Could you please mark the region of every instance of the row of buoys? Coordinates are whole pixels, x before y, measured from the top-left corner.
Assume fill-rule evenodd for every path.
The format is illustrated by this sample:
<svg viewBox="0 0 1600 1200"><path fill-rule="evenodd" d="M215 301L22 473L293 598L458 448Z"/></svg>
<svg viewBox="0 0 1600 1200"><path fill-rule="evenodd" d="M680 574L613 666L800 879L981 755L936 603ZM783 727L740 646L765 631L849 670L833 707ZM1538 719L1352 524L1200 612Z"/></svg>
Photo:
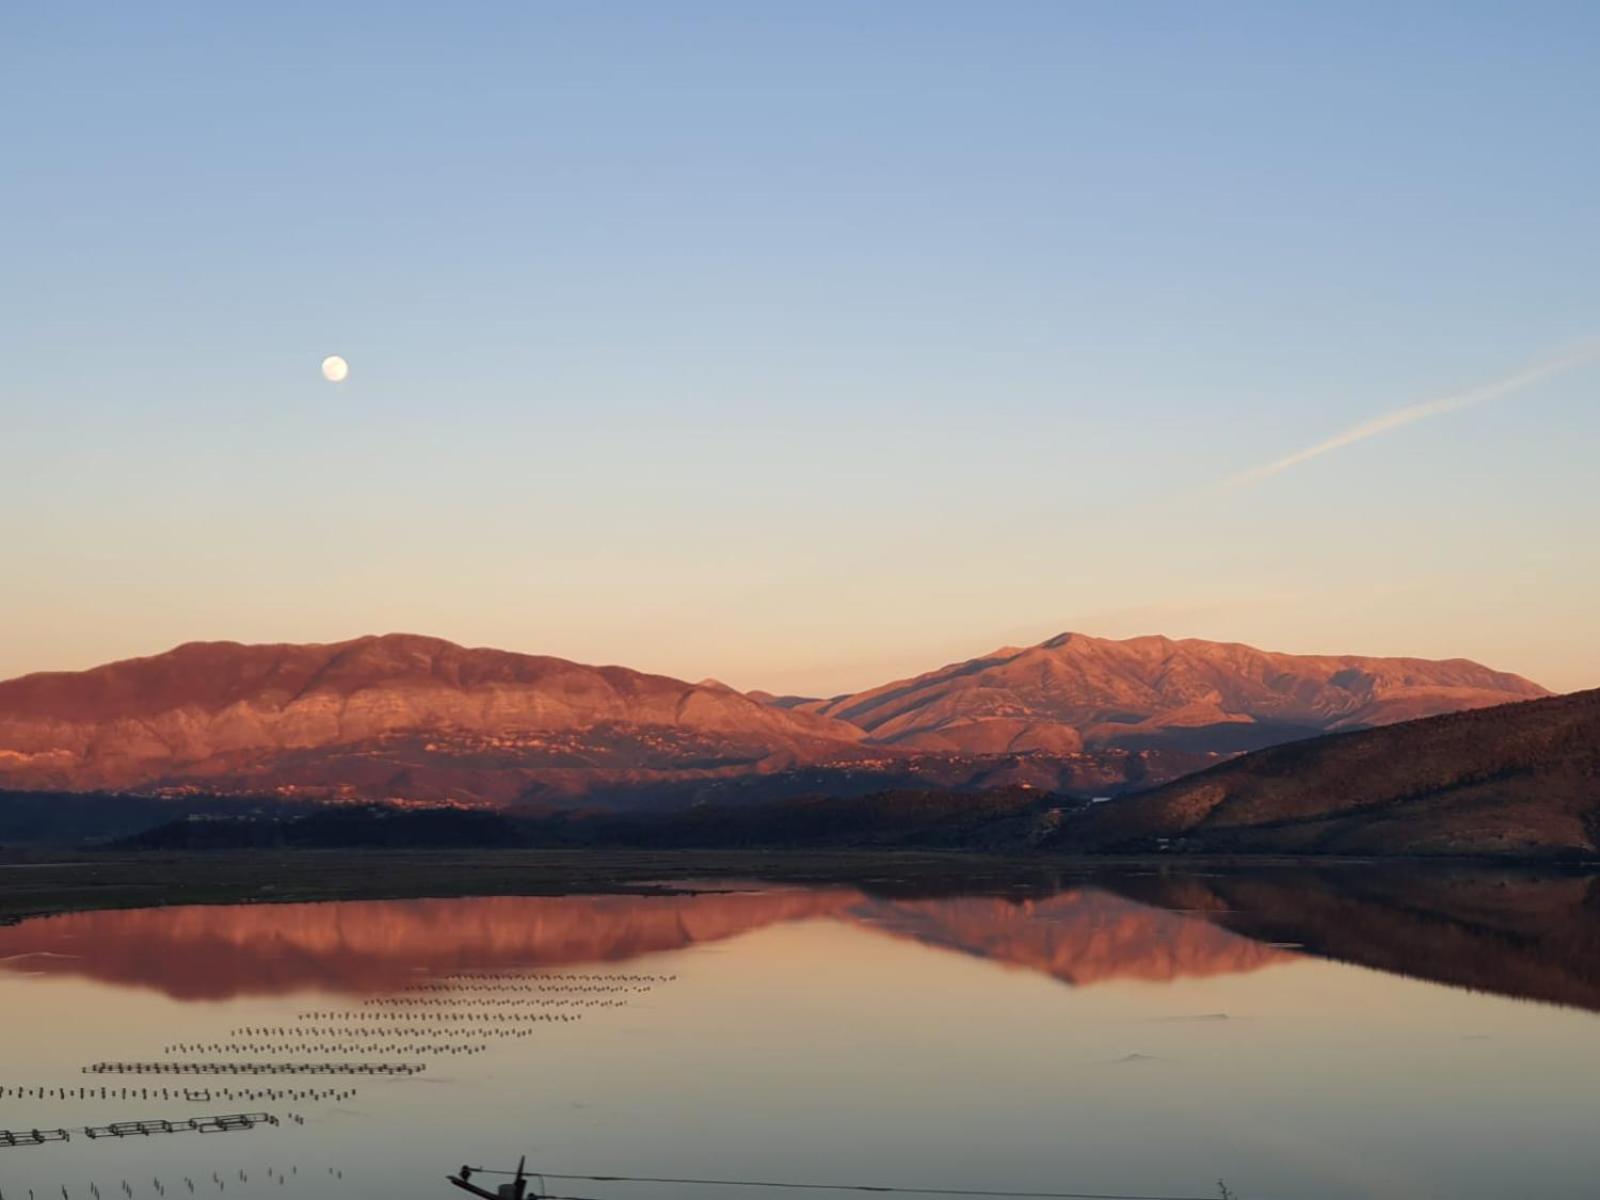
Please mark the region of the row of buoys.
<svg viewBox="0 0 1600 1200"><path fill-rule="evenodd" d="M250 1113L174 1120L152 1119L118 1122L105 1125L50 1129L0 1130L0 1147L11 1147L69 1141L73 1133L80 1133L89 1139L142 1137L183 1132L215 1133L248 1130L260 1124L278 1124L277 1118L265 1113Z"/></svg>
<svg viewBox="0 0 1600 1200"><path fill-rule="evenodd" d="M82 1068L83 1073L90 1074L350 1074L365 1075L416 1075L426 1070L425 1064L411 1063L374 1063L352 1062L301 1063L289 1062L100 1062Z"/></svg>
<svg viewBox="0 0 1600 1200"><path fill-rule="evenodd" d="M61 1128L53 1129L34 1128L22 1130L0 1130L0 1148L7 1148L32 1145L40 1145L49 1142L70 1140L70 1131Z"/></svg>
<svg viewBox="0 0 1600 1200"><path fill-rule="evenodd" d="M499 983L491 985L471 983L415 985L406 989L406 993L489 993L509 991L523 991L547 994L643 994L653 990L654 985L549 984L533 982L523 984Z"/></svg>
<svg viewBox="0 0 1600 1200"><path fill-rule="evenodd" d="M463 997L449 996L441 998L399 997L369 1000L359 1009L348 1010L316 1011L300 1014L300 1019L336 1019L342 1017L359 1016L364 1017L375 1011L424 1009L433 1010L462 1010L475 1008L534 1007L555 1007L573 1004L573 1000L530 996L510 996L495 998Z"/></svg>
<svg viewBox="0 0 1600 1200"><path fill-rule="evenodd" d="M408 1039L399 1035L424 1033L420 1028L397 1028L385 1030L317 1028L304 1031L307 1035L334 1037L347 1034L346 1040L310 1042L275 1041L212 1043L176 1043L163 1047L164 1054L352 1054L371 1053L421 1055L480 1053L485 1040L529 1037L539 1025L578 1023L585 1019L583 1013L544 1013L447 1031L464 1036L457 1040L424 1040L418 1037Z"/></svg>
<svg viewBox="0 0 1600 1200"><path fill-rule="evenodd" d="M311 1101L348 1099L357 1095L356 1089L317 1088L313 1089L286 1088L238 1089L226 1087L195 1089L180 1088L80 1087L30 1087L0 1086L0 1099L91 1100L142 1099L183 1100L189 1102L206 1103L215 1099L282 1100Z"/></svg>
<svg viewBox="0 0 1600 1200"><path fill-rule="evenodd" d="M615 981L635 983L640 982L669 982L678 979L676 974L650 974L614 972L596 973L550 973L519 971L513 972L465 971L435 977L440 980L514 980L567 981Z"/></svg>
<svg viewBox="0 0 1600 1200"><path fill-rule="evenodd" d="M332 1043L271 1043L224 1043L188 1044L165 1047L163 1053L251 1054L256 1055L285 1054L341 1055L367 1052L414 1055L471 1054L482 1053L482 1047L470 1042L439 1042L383 1040L364 1044L356 1041Z"/></svg>
<svg viewBox="0 0 1600 1200"><path fill-rule="evenodd" d="M527 983L474 984L468 983L453 984L447 983L413 985L403 990L405 994L472 993L502 993L506 992L547 993L564 990L537 984ZM618 988L611 991L624 991L629 989ZM640 991L647 991L650 989L634 989Z"/></svg>
<svg viewBox="0 0 1600 1200"><path fill-rule="evenodd" d="M455 1024L463 1027L432 1030L426 1027L436 1023L399 1024L387 1027L349 1026L312 1026L288 1031L289 1036L297 1034L307 1038L336 1038L368 1045L374 1039L392 1041L405 1038L419 1038L430 1032L446 1035L473 1038L496 1036L503 1027L510 1026L581 1020L585 1013L542 1013L485 1018L469 1021L444 1019L436 1024ZM250 1043L172 1043L162 1049L164 1053L192 1052L220 1046L236 1046ZM283 1040L268 1035L266 1040L278 1045L285 1044Z"/></svg>
<svg viewBox="0 0 1600 1200"><path fill-rule="evenodd" d="M286 1029L229 1029L229 1037L334 1037L392 1037L396 1034L413 1034L415 1026L505 1026L509 1024L535 1024L540 1021L551 1021L563 1013L364 1013L356 1019L364 1024L335 1026L291 1026ZM470 1034L471 1029L453 1030L453 1034ZM594 1008L607 1008L612 1002L599 1002ZM398 1024L376 1024L376 1022L398 1022Z"/></svg>
<svg viewBox="0 0 1600 1200"><path fill-rule="evenodd" d="M608 995L629 993L634 994L645 993L653 989L649 987L633 986L609 986L578 984L570 985L535 985L531 990L541 994L575 994Z"/></svg>
<svg viewBox="0 0 1600 1200"><path fill-rule="evenodd" d="M376 1021L441 1022L493 1021L507 1018L501 1015L508 1010L594 1009L627 1007L631 1001L620 999L568 998L543 1000L492 1006L452 1005L437 1005L424 1010L408 1007L310 1013L301 1016L298 1023L293 1025L235 1027L229 1030L229 1036L290 1036L304 1032L307 1028L324 1028L308 1022L337 1022L340 1028L350 1028L352 1022L361 1023ZM533 1017L517 1017L513 1011L509 1019L538 1019Z"/></svg>

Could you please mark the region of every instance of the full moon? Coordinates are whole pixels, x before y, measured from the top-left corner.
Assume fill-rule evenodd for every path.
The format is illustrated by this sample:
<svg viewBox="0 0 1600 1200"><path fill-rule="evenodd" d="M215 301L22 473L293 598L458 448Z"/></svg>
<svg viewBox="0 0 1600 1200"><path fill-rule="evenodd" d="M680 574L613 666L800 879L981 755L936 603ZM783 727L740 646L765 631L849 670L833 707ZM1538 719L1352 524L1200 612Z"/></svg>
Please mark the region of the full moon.
<svg viewBox="0 0 1600 1200"><path fill-rule="evenodd" d="M349 373L349 366L345 359L337 355L332 355L325 358L321 364L321 371L325 379L330 382L337 383L344 381Z"/></svg>

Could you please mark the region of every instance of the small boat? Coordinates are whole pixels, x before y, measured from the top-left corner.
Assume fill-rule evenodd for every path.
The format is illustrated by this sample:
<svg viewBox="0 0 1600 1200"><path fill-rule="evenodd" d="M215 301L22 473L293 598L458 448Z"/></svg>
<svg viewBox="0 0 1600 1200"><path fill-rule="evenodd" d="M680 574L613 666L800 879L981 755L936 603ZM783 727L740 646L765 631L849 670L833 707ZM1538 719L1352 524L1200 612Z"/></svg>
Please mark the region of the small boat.
<svg viewBox="0 0 1600 1200"><path fill-rule="evenodd" d="M493 1193L470 1182L475 1173L482 1173L482 1168L475 1169L465 1165L461 1167L458 1174L447 1177L448 1181L456 1187L486 1200L525 1200L527 1193L526 1156L522 1156L513 1181L499 1185Z"/></svg>

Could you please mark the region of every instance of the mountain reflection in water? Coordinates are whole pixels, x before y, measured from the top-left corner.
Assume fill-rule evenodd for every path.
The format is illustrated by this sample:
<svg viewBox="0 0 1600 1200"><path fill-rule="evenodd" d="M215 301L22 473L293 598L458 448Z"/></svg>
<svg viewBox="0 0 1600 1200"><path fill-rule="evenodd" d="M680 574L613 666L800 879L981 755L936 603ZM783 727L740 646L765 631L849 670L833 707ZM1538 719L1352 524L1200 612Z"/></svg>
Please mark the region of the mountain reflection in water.
<svg viewBox="0 0 1600 1200"><path fill-rule="evenodd" d="M538 1171L845 1181L1028 1191L1204 1195L1219 1177L1246 1198L1495 1200L1524 1195L1583 1200L1600 1171L1591 1117L1600 1101L1600 909L1591 877L1472 869L1284 869L1099 872L1007 883L1002 891L881 876L855 886L741 888L727 883L674 893L363 901L79 913L0 927L0 1009L8 1021L0 1131L62 1131L262 1112L279 1122L221 1136L100 1137L0 1149L4 1196L185 1195L237 1200L352 1195L421 1200L447 1195L441 1174L458 1163L511 1164L525 1150ZM573 1192L602 1200L683 1200L704 1190L591 1183ZM731 1187L727 1200L771 1194Z"/></svg>
<svg viewBox="0 0 1600 1200"><path fill-rule="evenodd" d="M609 963L726 939L784 922L838 922L1086 986L1111 980L1165 981L1249 972L1295 959L1290 943L1312 954L1449 984L1600 1011L1600 891L1594 877L1467 870L1404 871L1368 869L1105 875L1038 896L899 897L845 887L705 892L678 895L396 900L93 912L38 919L0 930L0 968L154 990L180 1000L216 1000L314 989L351 994L378 994L402 988L423 973Z"/></svg>
<svg viewBox="0 0 1600 1200"><path fill-rule="evenodd" d="M779 923L815 920L844 922L1038 971L1075 984L1122 977L1159 980L1247 971L1290 957L1287 953L1232 932L1092 887L1021 901L983 896L925 901L876 899L855 889L716 892L673 896L494 897L159 909L72 914L0 929L0 959L11 968L158 990L174 998L203 1000L278 994L309 988L359 994L389 992L416 980L418 974L517 967L534 968L613 962L730 938Z"/></svg>

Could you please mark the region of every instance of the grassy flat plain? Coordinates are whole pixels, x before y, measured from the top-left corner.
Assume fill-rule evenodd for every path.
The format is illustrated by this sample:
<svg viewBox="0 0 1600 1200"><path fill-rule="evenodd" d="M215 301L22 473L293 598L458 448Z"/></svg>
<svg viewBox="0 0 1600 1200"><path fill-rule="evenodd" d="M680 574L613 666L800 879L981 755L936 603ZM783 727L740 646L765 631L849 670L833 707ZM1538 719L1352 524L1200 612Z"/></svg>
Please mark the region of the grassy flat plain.
<svg viewBox="0 0 1600 1200"><path fill-rule="evenodd" d="M1400 877L1433 880L1590 878L1590 870L1473 859L1268 855L989 855L963 851L893 849L753 850L578 849L139 851L0 850L0 924L62 912L202 904L252 904L342 900L587 894L653 894L720 889L747 883L854 886L876 894L915 897L958 894L1045 895L1095 877L1157 881L1219 872L1242 877L1303 878L1319 874L1367 889Z"/></svg>
<svg viewBox="0 0 1600 1200"><path fill-rule="evenodd" d="M950 852L856 851L763 853L750 851L494 850L412 852L367 850L216 853L14 853L0 857L0 922L65 911L189 904L283 903L299 901L587 893L643 893L691 888L696 882L746 880L797 883L844 883L925 890L946 886L1026 890L1051 886L1063 876L1063 860L1018 859Z"/></svg>

